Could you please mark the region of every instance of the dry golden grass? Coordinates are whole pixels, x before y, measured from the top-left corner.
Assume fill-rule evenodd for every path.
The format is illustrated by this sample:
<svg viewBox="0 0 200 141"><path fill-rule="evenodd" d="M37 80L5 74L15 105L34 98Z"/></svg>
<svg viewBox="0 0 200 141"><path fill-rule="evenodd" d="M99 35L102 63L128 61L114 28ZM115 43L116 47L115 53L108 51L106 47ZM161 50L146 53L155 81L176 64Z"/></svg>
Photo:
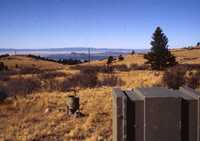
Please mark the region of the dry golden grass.
<svg viewBox="0 0 200 141"><path fill-rule="evenodd" d="M17 64L20 67L33 67L38 68L42 70L48 70L46 69L55 70L57 69L57 70L66 68L66 66L56 63L48 61L36 60L33 59L28 57L22 56L8 56L10 57L1 58L0 61L4 63L11 69L16 67Z"/></svg>
<svg viewBox="0 0 200 141"><path fill-rule="evenodd" d="M60 93L56 92L52 93L42 93L26 96L28 97L20 97L7 99L4 103L1 103L0 108L0 116L1 114L0 123L0 139L5 139L19 141L34 140L32 139L43 140L96 140L100 136L111 140L111 133L112 135L111 126L111 105L112 101L111 92L111 88L98 88L94 89L88 89L82 90L79 94L81 101L81 105L80 110L86 115L81 118L77 118L69 117L66 113L66 107L67 95L71 95L73 93ZM49 109L49 112L45 112L46 109Z"/></svg>
<svg viewBox="0 0 200 141"><path fill-rule="evenodd" d="M8 99L3 103L0 104L0 140L23 141L39 140L46 141L85 141L95 141L103 139L108 140L106 141L112 140L112 87L100 87L98 88L86 89L82 89L77 93L80 97L81 107L81 112L85 114L85 117L77 118L69 117L66 113L66 106L67 96L73 94L69 92L65 93L58 92L46 93L48 92L37 93L24 97L12 97ZM117 72L114 74L121 78L125 83L121 88L130 89L140 87L149 87L160 83L163 73L162 71L140 70L130 70L132 71ZM7 65L14 67L16 63L24 66L33 64L41 69L47 69L51 68L55 69L59 69L64 72L71 73L78 71L69 69L69 67L50 62L42 61L34 61L29 58L15 56L1 60ZM173 52L178 58L179 63L186 64L200 64L200 50L179 50ZM113 64L124 64L128 66L132 64L144 64L145 61L142 55L127 55L123 61L117 61ZM91 63L91 65L104 65L106 61L96 61Z"/></svg>
<svg viewBox="0 0 200 141"><path fill-rule="evenodd" d="M186 64L199 64L200 62L200 49L195 49L191 50L185 49L180 49L182 50L177 50L172 53L175 55L176 55L177 59L179 62L179 63Z"/></svg>

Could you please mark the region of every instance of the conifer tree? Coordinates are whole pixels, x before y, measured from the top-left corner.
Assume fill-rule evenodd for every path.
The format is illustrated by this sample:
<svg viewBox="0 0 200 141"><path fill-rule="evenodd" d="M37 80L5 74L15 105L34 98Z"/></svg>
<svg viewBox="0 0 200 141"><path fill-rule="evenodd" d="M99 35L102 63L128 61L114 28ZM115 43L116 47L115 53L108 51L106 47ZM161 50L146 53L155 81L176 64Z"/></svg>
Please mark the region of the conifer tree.
<svg viewBox="0 0 200 141"><path fill-rule="evenodd" d="M151 51L147 53L144 57L147 61L146 63L151 65L151 68L154 69L160 70L168 67L173 66L177 63L175 58L176 57L172 55L168 48L168 39L166 35L165 35L160 27L157 27L154 33L152 38L151 45L152 46Z"/></svg>

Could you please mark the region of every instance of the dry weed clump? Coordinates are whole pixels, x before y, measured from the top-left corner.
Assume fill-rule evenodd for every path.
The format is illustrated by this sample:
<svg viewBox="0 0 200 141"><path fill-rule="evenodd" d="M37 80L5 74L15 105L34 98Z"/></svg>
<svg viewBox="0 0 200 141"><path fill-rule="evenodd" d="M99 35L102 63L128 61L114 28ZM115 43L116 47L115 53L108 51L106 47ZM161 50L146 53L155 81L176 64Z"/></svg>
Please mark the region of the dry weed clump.
<svg viewBox="0 0 200 141"><path fill-rule="evenodd" d="M192 71L194 72L190 72L186 73L186 80L185 81L187 86L194 89L198 88L200 85L200 71Z"/></svg>
<svg viewBox="0 0 200 141"><path fill-rule="evenodd" d="M163 77L163 81L164 85L168 87L169 88L175 89L179 89L179 87L185 84L185 80L184 76L186 72L186 70L181 67L174 67L169 69L164 73Z"/></svg>
<svg viewBox="0 0 200 141"><path fill-rule="evenodd" d="M175 66L177 67L173 67L165 71L164 75L163 76L163 82L164 86L167 86L168 88L177 89L182 86L185 85L194 89L199 87L200 85L200 70L195 70L190 67L180 66Z"/></svg>
<svg viewBox="0 0 200 141"><path fill-rule="evenodd" d="M97 86L98 82L98 78L96 73L91 70L84 70L79 73L75 74L70 77L66 78L63 82L62 89L64 91L69 91L69 90L77 88L77 87L82 88L93 88Z"/></svg>
<svg viewBox="0 0 200 141"><path fill-rule="evenodd" d="M102 77L104 78L100 81L100 85L103 86L120 86L124 85L125 82L117 76L113 74L106 74Z"/></svg>
<svg viewBox="0 0 200 141"><path fill-rule="evenodd" d="M48 72L44 72L40 74L39 73L39 78L42 79L52 79L58 77L66 77L67 75L67 74L63 72L53 71L46 71Z"/></svg>
<svg viewBox="0 0 200 141"><path fill-rule="evenodd" d="M8 96L5 90L5 87L0 86L0 102L4 101Z"/></svg>
<svg viewBox="0 0 200 141"><path fill-rule="evenodd" d="M63 91L75 90L77 88L92 88L104 86L120 86L124 84L124 82L117 76L112 73L108 74L104 74L103 76L104 77L100 79L97 77L97 73L93 72L93 70L87 69L83 69L85 70L81 70L80 73L75 74L70 77L68 77L63 81L62 88Z"/></svg>
<svg viewBox="0 0 200 141"><path fill-rule="evenodd" d="M41 81L38 79L33 77L31 78L17 77L19 78L13 78L6 83L6 90L10 96L13 95L23 95L30 94L35 92L39 92L37 91L41 90Z"/></svg>

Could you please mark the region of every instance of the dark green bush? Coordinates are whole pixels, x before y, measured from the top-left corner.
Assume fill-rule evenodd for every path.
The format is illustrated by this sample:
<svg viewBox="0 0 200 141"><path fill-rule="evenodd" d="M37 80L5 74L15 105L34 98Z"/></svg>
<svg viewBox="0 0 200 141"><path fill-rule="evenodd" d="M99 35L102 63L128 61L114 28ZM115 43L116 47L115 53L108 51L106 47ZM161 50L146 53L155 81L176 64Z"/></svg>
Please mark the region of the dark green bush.
<svg viewBox="0 0 200 141"><path fill-rule="evenodd" d="M119 55L118 58L119 61L123 61L124 59L125 58L121 55Z"/></svg>

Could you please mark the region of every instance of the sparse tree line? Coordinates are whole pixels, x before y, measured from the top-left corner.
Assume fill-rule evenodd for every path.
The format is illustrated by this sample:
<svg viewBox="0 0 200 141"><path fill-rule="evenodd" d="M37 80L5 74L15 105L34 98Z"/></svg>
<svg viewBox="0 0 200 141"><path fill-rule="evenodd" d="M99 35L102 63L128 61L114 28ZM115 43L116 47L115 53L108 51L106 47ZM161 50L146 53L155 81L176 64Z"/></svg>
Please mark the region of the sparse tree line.
<svg viewBox="0 0 200 141"><path fill-rule="evenodd" d="M8 57L10 55L8 54L2 54L4 55L0 55L0 59L3 58Z"/></svg>
<svg viewBox="0 0 200 141"><path fill-rule="evenodd" d="M199 49L200 45L200 41L199 43L198 41L196 45L192 45L184 47L184 49L189 49L190 50L195 49Z"/></svg>
<svg viewBox="0 0 200 141"><path fill-rule="evenodd" d="M51 59L44 57L33 55L28 55L28 57L35 58L33 59L40 60L49 61L58 63L66 65L72 65L79 64L85 62L87 61L85 61L81 62L83 61L76 59L61 59L57 60Z"/></svg>

